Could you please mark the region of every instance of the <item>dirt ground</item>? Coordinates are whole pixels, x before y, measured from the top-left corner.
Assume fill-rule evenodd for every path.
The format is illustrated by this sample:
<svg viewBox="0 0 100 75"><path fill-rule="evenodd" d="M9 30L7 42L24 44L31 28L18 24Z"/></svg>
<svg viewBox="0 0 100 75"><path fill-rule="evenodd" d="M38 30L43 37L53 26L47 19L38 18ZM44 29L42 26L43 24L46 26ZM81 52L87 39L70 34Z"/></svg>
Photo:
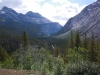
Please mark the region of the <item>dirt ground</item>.
<svg viewBox="0 0 100 75"><path fill-rule="evenodd" d="M0 69L0 75L40 75L39 72L35 72L31 70L18 70L6 69Z"/></svg>

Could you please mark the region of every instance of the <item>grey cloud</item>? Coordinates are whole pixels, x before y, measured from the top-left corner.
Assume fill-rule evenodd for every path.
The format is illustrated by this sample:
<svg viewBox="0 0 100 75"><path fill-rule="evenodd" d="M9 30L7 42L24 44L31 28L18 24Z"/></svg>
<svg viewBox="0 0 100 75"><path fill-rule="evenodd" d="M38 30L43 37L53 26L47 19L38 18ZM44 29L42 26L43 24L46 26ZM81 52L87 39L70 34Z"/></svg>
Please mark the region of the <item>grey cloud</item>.
<svg viewBox="0 0 100 75"><path fill-rule="evenodd" d="M22 0L2 0L2 2L0 2L0 9L4 6L11 7L9 8L14 8L18 7L22 4Z"/></svg>

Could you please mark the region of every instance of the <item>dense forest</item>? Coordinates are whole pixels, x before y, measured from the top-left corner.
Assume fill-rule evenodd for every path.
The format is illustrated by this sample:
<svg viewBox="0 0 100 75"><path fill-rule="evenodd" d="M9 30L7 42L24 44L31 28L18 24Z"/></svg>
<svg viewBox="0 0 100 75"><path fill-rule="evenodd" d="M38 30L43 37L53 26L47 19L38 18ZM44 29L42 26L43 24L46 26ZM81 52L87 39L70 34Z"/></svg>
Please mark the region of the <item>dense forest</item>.
<svg viewBox="0 0 100 75"><path fill-rule="evenodd" d="M38 71L42 74L40 75L100 75L100 38L96 39L95 39L94 35L95 35L92 31L91 34L91 38L87 38L87 34L85 32L81 37L78 31L75 32L71 31L70 34L69 38L66 38L67 41L61 42L62 41L58 42L56 39L56 43L51 43L50 41L42 39L43 40L39 40L35 38L29 38L26 32L27 31L23 31L22 35L20 36L9 36L4 34L0 34L0 68L12 69L23 70L31 70Z"/></svg>

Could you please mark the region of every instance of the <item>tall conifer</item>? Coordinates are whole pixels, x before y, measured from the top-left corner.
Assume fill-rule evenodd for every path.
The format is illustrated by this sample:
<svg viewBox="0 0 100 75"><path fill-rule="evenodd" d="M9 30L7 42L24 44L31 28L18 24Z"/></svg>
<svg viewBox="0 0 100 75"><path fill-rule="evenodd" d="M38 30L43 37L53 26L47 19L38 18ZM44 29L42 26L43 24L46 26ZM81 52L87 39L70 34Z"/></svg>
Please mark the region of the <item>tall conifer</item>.
<svg viewBox="0 0 100 75"><path fill-rule="evenodd" d="M97 56L96 59L97 57L97 62L99 62L100 64L100 38L99 38L96 43L96 50Z"/></svg>
<svg viewBox="0 0 100 75"><path fill-rule="evenodd" d="M57 57L59 56L60 52L59 48L56 46L54 48L54 56Z"/></svg>
<svg viewBox="0 0 100 75"><path fill-rule="evenodd" d="M78 30L76 33L75 41L75 45L77 52L80 45L80 36Z"/></svg>
<svg viewBox="0 0 100 75"><path fill-rule="evenodd" d="M82 48L83 46L86 50L88 46L88 42L86 33L83 35L82 46Z"/></svg>
<svg viewBox="0 0 100 75"><path fill-rule="evenodd" d="M72 31L71 31L69 39L69 48L73 49L74 47L74 36Z"/></svg>
<svg viewBox="0 0 100 75"><path fill-rule="evenodd" d="M96 50L95 43L94 32L92 32L91 40L90 40L89 53L89 58L91 62L95 62L96 60Z"/></svg>
<svg viewBox="0 0 100 75"><path fill-rule="evenodd" d="M29 44L29 39L27 34L26 31L23 31L23 33L21 37L21 43L23 48L26 49L27 49L27 48Z"/></svg>

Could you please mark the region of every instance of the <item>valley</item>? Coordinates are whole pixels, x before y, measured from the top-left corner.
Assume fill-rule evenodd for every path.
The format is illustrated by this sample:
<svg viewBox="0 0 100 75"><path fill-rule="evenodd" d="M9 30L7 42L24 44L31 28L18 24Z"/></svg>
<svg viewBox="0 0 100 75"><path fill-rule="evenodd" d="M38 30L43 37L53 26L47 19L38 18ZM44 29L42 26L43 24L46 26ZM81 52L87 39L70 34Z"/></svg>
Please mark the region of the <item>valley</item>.
<svg viewBox="0 0 100 75"><path fill-rule="evenodd" d="M48 19L44 17L40 14L35 12L29 11L25 14L19 13L14 10L11 8L4 6L0 11L0 75L100 75L100 8L100 0L97 0L97 1L85 7L80 13L75 16L70 18L66 23L64 27L62 26L57 22L53 22Z"/></svg>

